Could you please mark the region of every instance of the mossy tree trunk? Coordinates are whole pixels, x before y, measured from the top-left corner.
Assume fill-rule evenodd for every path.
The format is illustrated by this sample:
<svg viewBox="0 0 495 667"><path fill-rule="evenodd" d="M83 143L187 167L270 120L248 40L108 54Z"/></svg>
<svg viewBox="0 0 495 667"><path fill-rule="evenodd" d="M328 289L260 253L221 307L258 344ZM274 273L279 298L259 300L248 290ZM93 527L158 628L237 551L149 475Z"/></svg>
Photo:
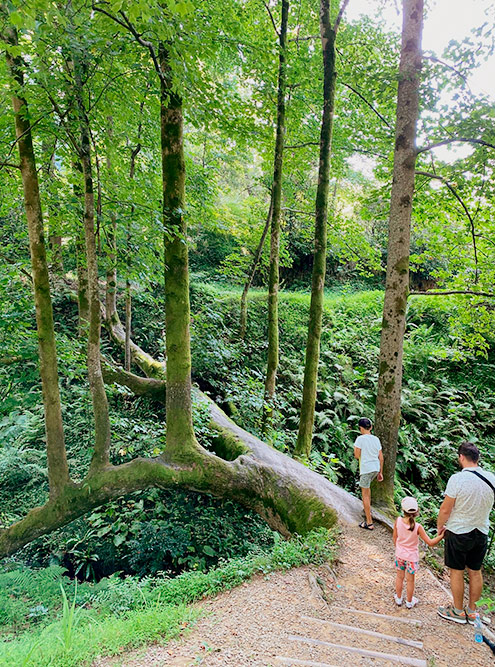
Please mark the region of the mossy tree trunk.
<svg viewBox="0 0 495 667"><path fill-rule="evenodd" d="M389 222L386 283L380 349L378 383L375 418L375 432L382 442L384 457L384 481L376 487L374 498L385 503L392 503L400 412L402 379L403 344L406 316L406 307L409 290L409 266L411 217L414 187L416 152L415 146L419 104L419 91L422 62L421 44L423 21L423 0L403 0L403 23L396 120L393 178Z"/></svg>
<svg viewBox="0 0 495 667"><path fill-rule="evenodd" d="M172 78L169 63L169 53L162 42L159 47L160 80L161 140L163 202L164 248L166 353L167 361L166 379L167 387L166 412L167 432L166 443L167 456L182 458L189 455L196 445L192 421L190 333L190 317L187 226L184 215L185 199L185 166L183 146L183 124L182 99L172 86Z"/></svg>
<svg viewBox="0 0 495 667"><path fill-rule="evenodd" d="M12 56L8 50L6 54L7 65L12 78L12 99L15 118L15 126L24 196L24 202L28 227L38 338L38 344L44 409L50 498L55 500L69 480L69 474L65 448L58 377L58 370L52 306L43 227L43 220L39 189L38 175L33 147L30 118L28 105L21 92L24 84L23 65L21 56ZM17 30L7 27L2 37L13 47L18 47ZM3 18L7 12L4 5L0 5L0 14Z"/></svg>
<svg viewBox="0 0 495 667"><path fill-rule="evenodd" d="M94 194L91 158L89 121L84 103L83 90L84 65L81 61L79 55L73 53L74 94L77 106L80 130L80 159L83 171L84 191L84 225L86 256L88 276L89 310L89 324L87 354L88 375L92 399L93 411L95 423L95 438L94 449L90 469L92 473L103 468L109 464L110 437L110 425L107 398L101 370L100 353L101 311L99 294L97 256L95 237L95 217Z"/></svg>
<svg viewBox="0 0 495 667"><path fill-rule="evenodd" d="M265 401L263 419L264 432L271 423L275 396L277 371L279 359L279 334L278 311L279 269L282 183L286 101L287 75L286 54L289 4L289 0L282 0L281 23L279 34L279 63L277 109L276 134L274 157L274 171L271 202L270 259L268 290L268 334L267 373L265 383Z"/></svg>
<svg viewBox="0 0 495 667"><path fill-rule="evenodd" d="M312 276L312 284L304 376L302 401L298 435L294 455L301 458L309 458L312 442L317 385L326 268L328 208L331 148L335 98L336 73L335 68L335 42L341 18L348 1L343 1L336 23L332 25L330 19L330 0L320 0L320 28L323 56L324 82L323 97L323 110L320 137L320 147L319 170L315 209L315 245Z"/></svg>
<svg viewBox="0 0 495 667"><path fill-rule="evenodd" d="M246 332L247 322L247 297L257 268L262 254L267 234L271 224L272 214L272 198L270 195L270 203L267 217L263 231L254 256L243 290L241 297L240 316L240 336L241 340L244 340Z"/></svg>

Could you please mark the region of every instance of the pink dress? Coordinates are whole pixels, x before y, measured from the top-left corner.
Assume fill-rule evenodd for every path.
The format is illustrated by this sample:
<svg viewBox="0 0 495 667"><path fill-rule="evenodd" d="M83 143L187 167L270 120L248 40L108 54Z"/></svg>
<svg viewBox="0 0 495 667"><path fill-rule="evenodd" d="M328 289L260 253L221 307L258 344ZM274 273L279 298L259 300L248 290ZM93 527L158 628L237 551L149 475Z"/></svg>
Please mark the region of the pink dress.
<svg viewBox="0 0 495 667"><path fill-rule="evenodd" d="M413 531L409 531L409 523L406 524L400 517L396 521L397 533L396 550L395 554L397 559L417 563L419 562L419 537L418 532L420 525L416 522Z"/></svg>

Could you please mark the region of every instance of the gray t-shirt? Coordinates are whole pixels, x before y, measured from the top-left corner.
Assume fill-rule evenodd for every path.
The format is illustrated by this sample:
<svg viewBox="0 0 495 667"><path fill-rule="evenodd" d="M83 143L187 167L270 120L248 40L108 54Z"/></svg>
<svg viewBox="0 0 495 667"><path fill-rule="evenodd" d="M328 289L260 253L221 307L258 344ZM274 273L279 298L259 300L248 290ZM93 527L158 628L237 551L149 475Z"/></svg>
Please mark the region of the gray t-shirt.
<svg viewBox="0 0 495 667"><path fill-rule="evenodd" d="M376 472L380 470L380 464L378 456L382 448L379 438L370 434L364 434L357 437L354 444L354 447L361 449L360 466L360 475L372 472Z"/></svg>
<svg viewBox="0 0 495 667"><path fill-rule="evenodd" d="M451 476L447 484L445 495L455 499L455 503L451 514L446 524L448 530L456 534L464 534L477 529L488 536L489 530L489 515L494 502L495 496L489 485L468 470L475 470L489 480L495 487L495 474L477 467L465 468L460 472Z"/></svg>

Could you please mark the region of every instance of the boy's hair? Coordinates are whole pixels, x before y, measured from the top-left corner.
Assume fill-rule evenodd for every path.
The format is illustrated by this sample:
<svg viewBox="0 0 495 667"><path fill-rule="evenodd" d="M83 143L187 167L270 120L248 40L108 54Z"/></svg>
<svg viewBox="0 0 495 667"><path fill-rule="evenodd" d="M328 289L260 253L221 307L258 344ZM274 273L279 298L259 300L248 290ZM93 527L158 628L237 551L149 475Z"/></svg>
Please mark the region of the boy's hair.
<svg viewBox="0 0 495 667"><path fill-rule="evenodd" d="M404 516L408 518L409 520L409 529L407 530L413 531L415 527L415 518L419 512L415 511L408 512L404 510Z"/></svg>
<svg viewBox="0 0 495 667"><path fill-rule="evenodd" d="M359 419L358 426L363 428L367 430L370 430L372 427L372 423L368 418L364 418L364 417Z"/></svg>
<svg viewBox="0 0 495 667"><path fill-rule="evenodd" d="M477 463L481 454L475 444L465 441L461 443L458 449L458 455L462 455L472 462Z"/></svg>

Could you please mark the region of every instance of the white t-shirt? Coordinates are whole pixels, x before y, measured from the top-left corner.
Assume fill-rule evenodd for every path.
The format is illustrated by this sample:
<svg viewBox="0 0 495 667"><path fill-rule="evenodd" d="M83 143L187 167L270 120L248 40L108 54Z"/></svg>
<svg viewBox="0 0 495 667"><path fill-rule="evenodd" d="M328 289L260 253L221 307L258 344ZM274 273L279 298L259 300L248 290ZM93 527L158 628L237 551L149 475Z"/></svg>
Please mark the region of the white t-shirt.
<svg viewBox="0 0 495 667"><path fill-rule="evenodd" d="M477 467L465 468L460 472L451 476L447 484L445 495L455 499L455 503L451 514L446 524L448 530L456 534L464 534L477 529L488 536L489 530L489 515L495 499L495 495L488 484L468 470L474 470L486 477L495 487L495 474Z"/></svg>
<svg viewBox="0 0 495 667"><path fill-rule="evenodd" d="M364 434L357 437L353 447L361 449L360 466L360 475L372 472L376 472L380 470L380 464L378 455L382 448L379 438L370 434Z"/></svg>

